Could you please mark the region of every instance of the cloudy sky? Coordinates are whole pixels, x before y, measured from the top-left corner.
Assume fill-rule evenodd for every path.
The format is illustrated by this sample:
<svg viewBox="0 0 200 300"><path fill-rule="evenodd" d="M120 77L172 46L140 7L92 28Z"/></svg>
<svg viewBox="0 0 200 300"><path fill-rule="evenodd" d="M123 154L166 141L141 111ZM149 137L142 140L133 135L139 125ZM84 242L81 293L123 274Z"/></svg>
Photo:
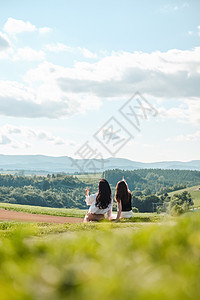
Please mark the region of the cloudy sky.
<svg viewBox="0 0 200 300"><path fill-rule="evenodd" d="M200 20L199 16L200 1L196 0L147 1L125 0L73 0L44 0L24 1L1 0L0 19L0 154L39 154L55 156L70 156L75 158L104 157L116 156L144 162L171 160L187 161L200 159Z"/></svg>

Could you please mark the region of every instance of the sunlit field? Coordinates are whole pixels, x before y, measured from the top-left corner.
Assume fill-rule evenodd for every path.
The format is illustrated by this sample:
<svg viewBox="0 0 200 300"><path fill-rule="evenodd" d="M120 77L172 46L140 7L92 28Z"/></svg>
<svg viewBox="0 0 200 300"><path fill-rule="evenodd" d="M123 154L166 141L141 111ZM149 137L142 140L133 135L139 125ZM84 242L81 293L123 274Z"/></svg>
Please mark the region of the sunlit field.
<svg viewBox="0 0 200 300"><path fill-rule="evenodd" d="M69 217L84 218L85 214L86 214L87 210L77 209L54 208L36 206L24 205L16 204L4 203L0 203L0 208L14 211L27 213L38 214L56 216ZM166 216L157 214L158 213L135 213L133 217L129 219L124 219L120 220L121 223L126 222L155 222L160 221L166 218Z"/></svg>
<svg viewBox="0 0 200 300"><path fill-rule="evenodd" d="M196 186L191 187L176 191L169 193L169 196L171 196L175 194L180 193L184 191L188 191L190 193L194 203L194 207L200 207L200 185Z"/></svg>
<svg viewBox="0 0 200 300"><path fill-rule="evenodd" d="M92 174L88 174L90 175L84 174L86 175L82 174L84 175L77 174L79 175L74 175L74 177L76 177L80 180L87 184L94 183L98 184L99 180L101 179L102 175L101 173L96 173Z"/></svg>
<svg viewBox="0 0 200 300"><path fill-rule="evenodd" d="M37 206L25 205L16 204L4 203L0 203L0 208L10 210L23 212L35 214L39 214L55 216L72 217L77 217L82 218L84 217L87 210L75 209L56 208L46 207Z"/></svg>
<svg viewBox="0 0 200 300"><path fill-rule="evenodd" d="M9 222L0 223L0 266L1 270L0 277L0 300L7 300L26 299L35 300L42 299L46 300L75 299L140 299L199 299L200 293L200 215L196 213L190 213L178 218L160 223L116 223L64 224L60 225L54 224L24 224Z"/></svg>
<svg viewBox="0 0 200 300"><path fill-rule="evenodd" d="M135 213L132 219L122 219L117 223L105 220L101 222L82 223L70 224L11 222L0 222L0 300L20 300L26 299L34 300L93 299L97 300L106 299L134 299L138 300L149 299L198 299L200 295L199 281L200 277L200 239L200 214L192 212L179 217L173 217L166 214L148 213ZM0 208L20 212L55 216L84 218L87 210L81 209L54 208L6 203L0 203ZM99 175L94 178L79 174L79 179L88 185L92 183L98 185ZM199 192L198 187L189 188L196 206L198 202Z"/></svg>

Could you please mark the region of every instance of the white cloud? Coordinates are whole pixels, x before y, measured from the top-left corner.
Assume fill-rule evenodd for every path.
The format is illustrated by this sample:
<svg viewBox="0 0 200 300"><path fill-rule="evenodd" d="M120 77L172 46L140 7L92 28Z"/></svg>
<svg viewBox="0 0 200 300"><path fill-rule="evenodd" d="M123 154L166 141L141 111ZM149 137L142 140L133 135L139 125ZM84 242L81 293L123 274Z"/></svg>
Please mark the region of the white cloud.
<svg viewBox="0 0 200 300"><path fill-rule="evenodd" d="M78 94L62 92L53 79L49 76L47 76L46 80L36 88L15 82L7 81L0 81L0 114L2 115L18 117L35 118L47 117L48 118L65 118L73 115L77 113L83 113L87 110L98 109L101 103L99 99L93 95L87 94L78 95Z"/></svg>
<svg viewBox="0 0 200 300"><path fill-rule="evenodd" d="M200 141L200 131L196 131L196 132L189 134L174 136L176 137L167 138L166 141L171 142L171 141L180 142L191 142Z"/></svg>
<svg viewBox="0 0 200 300"><path fill-rule="evenodd" d="M198 123L199 118L196 114L197 108L193 100L200 99L200 63L199 59L200 55L200 46L190 50L181 50L173 49L166 52L160 52L158 51L150 53L136 52L131 53L122 51L113 53L94 62L76 62L73 67L67 68L44 61L35 68L28 71L22 84L10 82L0 82L0 95L1 99L0 106L0 114L30 117L42 117L55 118L64 117L89 110L98 109L101 104L101 99L120 99L129 97L137 90L147 97L155 98L161 100L167 99L180 100L188 107L188 112L179 107L167 112L167 115L176 115L180 120L186 119ZM19 49L14 59L44 59L44 51L39 52L27 47L28 48ZM55 49L48 46L50 51L55 51L68 50L64 44L57 44ZM189 117L195 115L195 118Z"/></svg>
<svg viewBox="0 0 200 300"><path fill-rule="evenodd" d="M38 51L33 49L29 47L24 47L26 48L18 48L16 53L13 56L13 60L15 61L19 60L30 61L37 61L44 60L45 56L45 53L41 50Z"/></svg>
<svg viewBox="0 0 200 300"><path fill-rule="evenodd" d="M35 100L34 89L30 87L28 87L15 81L0 81L0 97L4 98L8 97L12 98L16 98L16 100L20 101L26 100L27 98L32 102L37 101Z"/></svg>
<svg viewBox="0 0 200 300"><path fill-rule="evenodd" d="M188 35L190 35L190 36L194 34L193 31L188 31Z"/></svg>
<svg viewBox="0 0 200 300"><path fill-rule="evenodd" d="M67 51L71 52L75 49L72 47L68 46L61 43L57 43L55 44L47 44L44 49L45 50L51 52L59 53L60 52Z"/></svg>
<svg viewBox="0 0 200 300"><path fill-rule="evenodd" d="M200 98L196 98L196 99L193 98L185 100L186 99L182 99L182 101L178 101L178 103L182 103L175 107L168 109L162 107L158 109L159 113L160 116L164 118L177 120L177 121L185 123L189 123L193 125L200 125Z"/></svg>
<svg viewBox="0 0 200 300"><path fill-rule="evenodd" d="M47 27L43 27L38 29L39 31L39 33L43 34L47 33L51 31L51 28Z"/></svg>
<svg viewBox="0 0 200 300"><path fill-rule="evenodd" d="M185 101L187 105L188 109L189 121L190 123L196 125L200 125L200 98L196 99L190 99L189 101L189 99Z"/></svg>
<svg viewBox="0 0 200 300"><path fill-rule="evenodd" d="M62 138L61 137L52 135L51 133L44 130L40 130L24 127L23 130L24 136L25 136L29 139L35 139L40 141L41 142L49 142L55 145L68 145L73 144L73 142L68 140L69 141L67 141Z"/></svg>
<svg viewBox="0 0 200 300"><path fill-rule="evenodd" d="M155 149L155 144L143 144L142 146L146 148Z"/></svg>
<svg viewBox="0 0 200 300"><path fill-rule="evenodd" d="M200 96L200 87L199 83L200 77L200 63L199 59L200 53L200 46L192 50L178 50L174 49L166 52L158 52L148 53L136 52L132 53L124 52L118 52L103 58L97 62L93 63L85 62L78 62L71 68L60 69L60 77L57 82L64 91L71 91L80 93L90 91L100 97L112 97L132 94L134 91L138 90L143 93L156 97L168 98L173 97L177 98L184 97L191 97Z"/></svg>
<svg viewBox="0 0 200 300"><path fill-rule="evenodd" d="M200 62L199 64L200 46L192 50L186 50L184 51L175 49L164 52L158 52L148 53L136 52L132 53L126 52L113 52L112 55L105 57L94 63L84 62L76 62L73 68L65 68L51 64L54 71L58 71L70 79L84 80L100 82L111 80L116 81L123 80L132 75L133 81L139 82L147 77L149 81L149 74L153 82L158 75L165 80L164 76L168 76L185 75L187 79L194 75L200 75ZM53 51L72 50L60 45L57 47L48 48Z"/></svg>
<svg viewBox="0 0 200 300"><path fill-rule="evenodd" d="M14 35L19 34L25 32L32 32L39 31L39 33L46 33L50 31L51 29L48 27L37 28L35 25L31 24L31 22L27 21L26 22L22 20L15 19L10 17L6 22L4 26L4 30L7 34Z"/></svg>
<svg viewBox="0 0 200 300"><path fill-rule="evenodd" d="M180 11L178 10L184 9L188 7L189 7L189 3L186 2L182 4L175 3L177 4L173 3L171 3L167 4L162 7L161 6L160 12L165 13L169 13L174 11L175 12Z"/></svg>
<svg viewBox="0 0 200 300"><path fill-rule="evenodd" d="M200 36L200 24L198 27L197 25L197 30L191 31L189 31L187 32L189 36L196 36L196 35Z"/></svg>
<svg viewBox="0 0 200 300"><path fill-rule="evenodd" d="M198 32L199 37L200 35L200 25L198 27L197 25Z"/></svg>
<svg viewBox="0 0 200 300"><path fill-rule="evenodd" d="M57 43L55 44L49 44L45 46L44 50L57 53L66 51L67 52L72 52L77 54L81 53L85 58L93 59L98 57L96 53L91 52L89 49L78 47L73 47L66 45L65 45L61 43Z"/></svg>
<svg viewBox="0 0 200 300"><path fill-rule="evenodd" d="M13 50L12 51L11 43L6 34L5 34L1 32L0 33L0 59L7 59L9 58L9 54L11 54Z"/></svg>
<svg viewBox="0 0 200 300"><path fill-rule="evenodd" d="M0 51L3 51L8 49L9 47L10 49L10 42L6 35L1 32L0 33Z"/></svg>
<svg viewBox="0 0 200 300"><path fill-rule="evenodd" d="M179 107L175 107L168 109L167 109L163 107L162 107L160 108L159 109L159 115L165 118L171 119L175 119L179 120L186 122L187 119L188 121L188 114L187 110Z"/></svg>
<svg viewBox="0 0 200 300"><path fill-rule="evenodd" d="M32 24L28 21L26 22L22 20L18 20L10 17L5 24L4 27L5 32L7 32L9 34L18 34L24 32L33 32L37 30L35 25Z"/></svg>
<svg viewBox="0 0 200 300"><path fill-rule="evenodd" d="M53 145L60 146L70 146L74 145L74 141L70 140L66 140L59 136L55 136L51 133L45 130L38 129L34 129L29 127L21 126L15 126L8 124L6 124L0 128L0 144L3 145L9 145L9 147L16 148L24 149L28 147L30 147L36 143Z"/></svg>
<svg viewBox="0 0 200 300"><path fill-rule="evenodd" d="M6 135L0 134L0 145L6 145L11 143L11 141Z"/></svg>
<svg viewBox="0 0 200 300"><path fill-rule="evenodd" d="M92 58L97 58L97 54L92 52L89 50L85 48L79 48L81 47L78 48L83 55L84 57L94 59Z"/></svg>

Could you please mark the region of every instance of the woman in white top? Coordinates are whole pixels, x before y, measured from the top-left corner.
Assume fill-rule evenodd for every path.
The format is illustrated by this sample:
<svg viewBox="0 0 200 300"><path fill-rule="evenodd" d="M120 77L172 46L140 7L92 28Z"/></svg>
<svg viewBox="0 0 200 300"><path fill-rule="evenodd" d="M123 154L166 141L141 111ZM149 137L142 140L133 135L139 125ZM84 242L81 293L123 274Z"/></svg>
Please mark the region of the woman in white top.
<svg viewBox="0 0 200 300"><path fill-rule="evenodd" d="M84 222L97 221L99 221L105 218L105 214L107 213L108 220L109 219L111 219L112 213L112 209L113 201L110 186L106 179L101 179L99 183L98 189L98 193L89 195L89 189L86 189L86 200L87 205L91 205L84 219Z"/></svg>

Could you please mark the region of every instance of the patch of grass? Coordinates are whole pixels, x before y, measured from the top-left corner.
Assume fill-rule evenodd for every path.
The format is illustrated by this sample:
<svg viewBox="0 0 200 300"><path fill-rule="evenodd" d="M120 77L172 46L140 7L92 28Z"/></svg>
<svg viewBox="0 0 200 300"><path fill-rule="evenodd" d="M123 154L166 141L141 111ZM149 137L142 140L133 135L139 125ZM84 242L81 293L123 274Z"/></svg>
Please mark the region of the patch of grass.
<svg viewBox="0 0 200 300"><path fill-rule="evenodd" d="M35 206L25 205L15 204L5 203L0 203L0 208L11 210L15 211L24 212L35 214L39 214L55 216L72 217L83 218L85 215L87 210L75 209L54 208L46 207Z"/></svg>
<svg viewBox="0 0 200 300"><path fill-rule="evenodd" d="M84 226L88 230L76 231L71 235L59 235L48 238L31 238L27 228L20 227L13 230L12 236L1 239L0 248L0 300L7 300L36 300L40 299L47 300L62 300L67 299L80 300L91 299L119 300L123 299L127 300L162 299L168 300L175 299L189 300L200 298L200 214L192 213L176 219L174 223L152 224L133 230L138 224L128 223L132 226L120 230L116 228L128 224L98 223L80 224L76 226ZM90 230L95 228L99 230Z"/></svg>
<svg viewBox="0 0 200 300"><path fill-rule="evenodd" d="M127 218L121 219L118 221L121 223L127 223L134 222L132 223L141 222L151 222L149 223L156 222L160 222L165 220L166 218L167 220L171 217L170 216L165 214L149 213L134 213L132 218L125 219Z"/></svg>
<svg viewBox="0 0 200 300"><path fill-rule="evenodd" d="M101 222L79 223L67 223L63 224L49 223L34 223L26 222L28 223L16 222L11 222L5 221L7 222L0 222L0 238L11 237L15 235L16 230L26 230L29 232L29 236L38 236L36 237L66 233L64 234L70 233L81 232L85 231L100 230L103 228L109 230L138 230L149 223L130 223L122 221L118 223L110 222Z"/></svg>
<svg viewBox="0 0 200 300"><path fill-rule="evenodd" d="M0 208L21 212L25 212L35 214L39 214L55 216L71 217L84 218L85 214L86 214L87 210L75 209L52 208L47 207L33 206L16 204L2 203L0 203ZM120 222L155 222L163 220L165 216L154 213L135 213L133 217L134 218L120 220Z"/></svg>
<svg viewBox="0 0 200 300"><path fill-rule="evenodd" d="M77 175L73 175L73 177L76 177L81 181L87 184L98 184L100 179L102 178L102 174L100 173L94 173L96 174L83 175L85 174Z"/></svg>

